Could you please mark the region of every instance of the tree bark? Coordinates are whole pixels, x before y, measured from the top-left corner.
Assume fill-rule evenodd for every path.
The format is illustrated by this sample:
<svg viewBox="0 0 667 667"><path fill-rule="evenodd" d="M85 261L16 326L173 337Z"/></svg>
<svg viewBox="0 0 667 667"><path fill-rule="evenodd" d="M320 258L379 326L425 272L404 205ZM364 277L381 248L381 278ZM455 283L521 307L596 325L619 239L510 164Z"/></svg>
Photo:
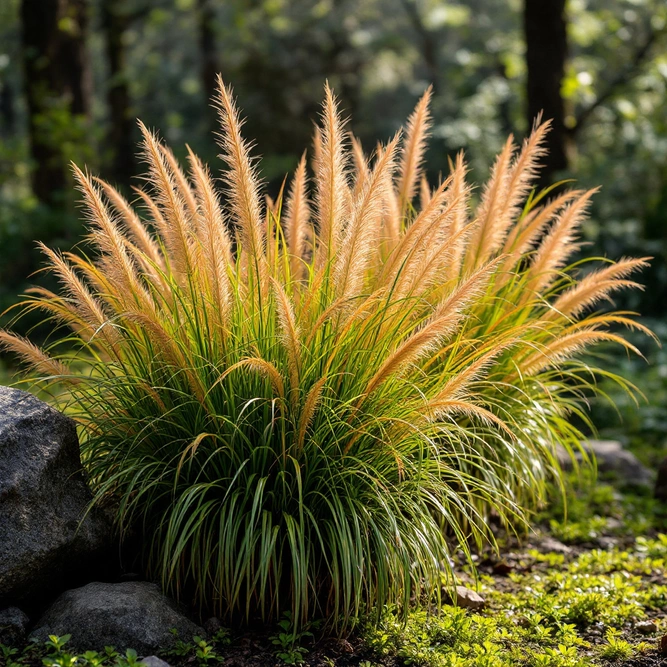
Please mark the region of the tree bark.
<svg viewBox="0 0 667 667"><path fill-rule="evenodd" d="M109 79L107 95L107 101L110 117L110 124L107 139L112 152L111 176L118 183L127 185L136 171L133 136L135 127L131 111L131 104L126 69L126 54L124 42L124 36L132 19L123 9L120 2L116 0L104 0L102 8L102 19L106 42L106 50L109 69Z"/></svg>
<svg viewBox="0 0 667 667"><path fill-rule="evenodd" d="M1 128L2 134L7 137L13 137L15 133L16 119L15 105L14 100L15 96L13 87L8 81L4 81L0 88L0 118L2 119Z"/></svg>
<svg viewBox="0 0 667 667"><path fill-rule="evenodd" d="M28 130L33 167L31 175L32 190L40 201L49 205L58 204L67 183L67 166L57 137L50 136L44 121L53 110L63 108L73 115L90 115L92 88L92 72L86 50L86 38L88 26L87 0L21 0L22 54L24 69L24 84L29 116Z"/></svg>
<svg viewBox="0 0 667 667"><path fill-rule="evenodd" d="M569 132L565 122L565 103L561 94L561 89L568 52L567 37L566 0L525 0L524 9L524 30L526 46L527 81L527 115L530 128L536 117L541 113L544 120L551 119L552 125L546 141L548 152L541 176L543 185L552 181L554 172L568 168Z"/></svg>

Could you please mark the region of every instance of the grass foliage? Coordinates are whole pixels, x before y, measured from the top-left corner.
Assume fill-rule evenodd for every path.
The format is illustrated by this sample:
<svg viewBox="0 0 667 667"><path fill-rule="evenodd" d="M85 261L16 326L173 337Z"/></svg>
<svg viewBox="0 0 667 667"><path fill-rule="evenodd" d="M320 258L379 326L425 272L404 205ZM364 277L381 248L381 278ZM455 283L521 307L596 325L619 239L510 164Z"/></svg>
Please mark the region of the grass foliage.
<svg viewBox="0 0 667 667"><path fill-rule="evenodd" d="M506 584L498 590L498 581L487 575L482 577L482 590L489 607L481 613L445 605L438 616L423 610L410 611L406 622L395 610L386 609L379 624L366 628L364 634L366 645L387 664L396 657L404 664L418 664L430 667L587 667L646 656L646 664L658 659L654 634L661 635L660 622L655 620L658 631L647 636L636 630L638 621L662 616L667 605L667 587L665 583L667 540L663 534L654 539L638 538L636 546L629 550L592 550L568 559L561 554L531 551L523 555L510 575L511 585Z"/></svg>
<svg viewBox="0 0 667 667"><path fill-rule="evenodd" d="M422 166L430 123L428 90L401 132L368 158L345 129L333 94L327 87L311 165L303 158L283 195L272 201L261 195L261 184L230 89L221 82L216 102L222 126L218 138L224 162L224 203L207 168L190 152L187 173L153 133L141 125L148 180L134 207L106 183L74 167L89 224L89 251L60 255L44 247L49 266L63 284L60 294L34 288L23 303L24 313L37 309L69 331L42 348L4 331L0 340L48 380L69 386L67 410L83 425L83 459L99 501L113 502L122 534L136 529L143 537L145 566L169 591L231 620L278 619L288 609L297 625L319 615L341 629L351 625L364 609L394 604L404 609L419 591L439 591L453 542L466 553L493 539L487 520L492 513L508 526L520 526L560 474L555 445L577 449L580 434L569 420L595 386L596 371L576 358L585 347L606 340L631 348L611 327L637 326L626 313L594 313L596 306L618 289L635 286L628 276L645 265L645 260L606 261L593 270L567 262L579 246L577 232L593 193L574 190L552 196L532 192L548 124L538 125L520 149L509 138L477 200L466 180L466 165L459 154L448 177L433 189L424 180Z"/></svg>

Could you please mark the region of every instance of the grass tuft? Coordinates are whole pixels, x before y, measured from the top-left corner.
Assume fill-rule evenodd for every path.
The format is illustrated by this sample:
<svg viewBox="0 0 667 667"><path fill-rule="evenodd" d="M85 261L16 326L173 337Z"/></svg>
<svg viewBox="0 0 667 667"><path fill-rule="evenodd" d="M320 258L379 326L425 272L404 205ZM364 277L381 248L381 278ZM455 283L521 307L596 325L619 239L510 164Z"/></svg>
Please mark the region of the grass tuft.
<svg viewBox="0 0 667 667"><path fill-rule="evenodd" d="M120 534L141 533L145 567L169 592L233 621L275 620L288 610L295 628L320 615L341 631L352 626L365 610L394 605L406 611L412 598L439 593L452 548L471 551L494 540L489 517L516 530L543 500L548 485L561 479L556 446L572 454L581 438L570 417L585 417L583 402L596 388L596 370L578 359L584 349L603 340L633 349L614 329L624 325L642 328L625 313L602 314L591 310L618 289L638 286L629 277L647 261L627 260L586 273L583 264L568 267L592 192L569 192L548 200L532 191L547 125L537 126L521 148L507 141L475 206L461 155L447 178L432 191L423 178L423 159L429 127L428 90L410 120L403 140L399 133L369 159L355 139L350 148L334 94L327 86L310 178L304 157L283 199L264 205L259 174L231 90L221 82L216 104L222 121L219 141L224 161L224 206L207 168L191 153L187 174L156 135L141 125L149 185L134 208L107 184L74 167L89 223L89 252L63 256L44 248L49 266L62 282L59 295L38 290L25 297L24 312L40 308L62 334L43 349L4 331L0 341L49 380L68 385L66 410L83 426L82 454L98 500L114 503Z"/></svg>

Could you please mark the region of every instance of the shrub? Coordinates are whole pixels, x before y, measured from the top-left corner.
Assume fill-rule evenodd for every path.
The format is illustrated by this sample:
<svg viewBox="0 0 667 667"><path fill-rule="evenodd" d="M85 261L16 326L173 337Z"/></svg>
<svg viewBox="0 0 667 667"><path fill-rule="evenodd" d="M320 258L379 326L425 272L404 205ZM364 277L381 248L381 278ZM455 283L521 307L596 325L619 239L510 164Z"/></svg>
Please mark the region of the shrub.
<svg viewBox="0 0 667 667"><path fill-rule="evenodd" d="M438 594L453 544L465 552L494 538L486 523L491 511L512 528L520 525L560 473L555 445L576 449L580 434L567 420L594 387L595 371L575 358L588 345L606 340L632 347L608 327L636 324L623 313L589 314L593 306L618 288L634 286L627 276L646 261L629 259L607 264L577 280L578 266L563 268L577 247L577 230L593 192L569 191L550 199L531 192L548 124L538 125L519 151L509 139L474 210L462 155L457 158L450 175L432 191L421 171L429 122L429 90L409 120L404 140L399 133L368 160L355 139L347 140L333 94L327 87L321 123L315 135L312 189L304 155L284 199L262 202L259 180L230 90L221 83L218 99L226 201L222 206L209 170L190 151L188 175L154 134L141 125L150 189L138 191L145 219L111 186L74 167L89 221L91 255L44 251L63 288L60 294L33 288L24 310L40 309L70 331L42 349L21 337L2 332L2 342L34 367L45 380L67 385L67 409L82 425L82 456L99 500L115 501L121 535L135 528L143 537L145 566L169 591L233 620L276 619L287 609L297 626L319 614L343 630L365 609L396 603L404 607L421 591Z"/></svg>

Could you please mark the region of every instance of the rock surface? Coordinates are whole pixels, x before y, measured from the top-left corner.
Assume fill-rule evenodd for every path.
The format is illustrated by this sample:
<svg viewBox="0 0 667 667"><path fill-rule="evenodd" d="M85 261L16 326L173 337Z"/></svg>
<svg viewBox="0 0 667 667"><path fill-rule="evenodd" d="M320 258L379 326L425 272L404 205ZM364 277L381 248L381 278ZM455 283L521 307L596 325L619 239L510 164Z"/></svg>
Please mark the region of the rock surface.
<svg viewBox="0 0 667 667"><path fill-rule="evenodd" d="M0 611L0 644L4 644L14 648L25 641L29 620L28 616L21 610L15 607L11 607Z"/></svg>
<svg viewBox="0 0 667 667"><path fill-rule="evenodd" d="M635 624L635 629L642 634L648 635L657 632L658 626L656 622L652 620L643 620L645 621L640 621Z"/></svg>
<svg viewBox="0 0 667 667"><path fill-rule="evenodd" d="M146 657L139 661L139 665L145 665L148 667L171 667L168 663L161 659L156 656L150 656Z"/></svg>
<svg viewBox="0 0 667 667"><path fill-rule="evenodd" d="M597 462L598 472L605 474L612 474L621 482L628 485L649 486L653 484L653 474L629 451L623 448L621 442L610 440L588 440L581 443L585 450L593 455ZM569 470L572 466L572 460L562 448L557 454L562 467ZM576 458L581 461L581 454L577 453Z"/></svg>
<svg viewBox="0 0 667 667"><path fill-rule="evenodd" d="M473 590L461 585L457 585L455 588L455 593L456 599L454 602L452 593L447 589L443 589L443 600L446 601L448 600L458 606L475 610L483 608L487 603L483 597Z"/></svg>
<svg viewBox="0 0 667 667"><path fill-rule="evenodd" d="M566 545L552 537L548 535L539 540L539 545L541 549L545 552L552 552L564 554L569 554L572 552L572 548Z"/></svg>
<svg viewBox="0 0 667 667"><path fill-rule="evenodd" d="M204 636L204 631L182 614L171 600L163 595L155 584L144 582L125 582L113 584L94 582L83 587L67 591L60 596L40 619L30 638L43 642L51 635L71 634L70 646L78 650L104 650L104 646L113 646L118 650L134 649L140 655L148 655L171 648L177 639L170 630L175 629L182 640L190 642L194 635Z"/></svg>
<svg viewBox="0 0 667 667"><path fill-rule="evenodd" d="M111 532L110 524L100 512L94 511L83 519L92 497L81 466L79 446L74 422L30 394L0 385L0 537L0 605L41 603L73 582L80 583L81 578L108 560Z"/></svg>

